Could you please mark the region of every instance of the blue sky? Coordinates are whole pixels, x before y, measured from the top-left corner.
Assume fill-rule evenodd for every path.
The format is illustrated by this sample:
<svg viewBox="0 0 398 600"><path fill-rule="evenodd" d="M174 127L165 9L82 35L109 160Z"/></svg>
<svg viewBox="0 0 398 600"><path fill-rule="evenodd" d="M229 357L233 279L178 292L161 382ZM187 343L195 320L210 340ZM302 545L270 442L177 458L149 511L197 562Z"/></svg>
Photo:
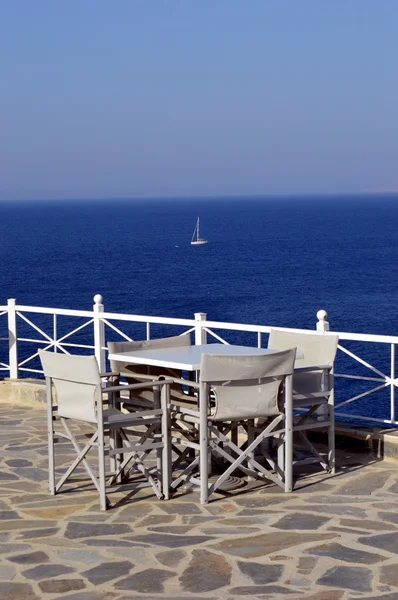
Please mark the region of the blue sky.
<svg viewBox="0 0 398 600"><path fill-rule="evenodd" d="M0 0L0 70L1 74L0 115L0 199L125 197L336 193L398 188L398 37L398 0L97 0Z"/></svg>

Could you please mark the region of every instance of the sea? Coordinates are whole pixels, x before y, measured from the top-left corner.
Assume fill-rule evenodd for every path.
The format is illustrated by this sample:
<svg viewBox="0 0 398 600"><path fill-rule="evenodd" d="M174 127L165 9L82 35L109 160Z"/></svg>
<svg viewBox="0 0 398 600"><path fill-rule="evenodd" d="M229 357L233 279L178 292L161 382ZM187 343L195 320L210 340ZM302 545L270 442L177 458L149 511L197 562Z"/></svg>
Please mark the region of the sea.
<svg viewBox="0 0 398 600"><path fill-rule="evenodd" d="M94 295L101 294L106 311L170 317L193 318L194 312L205 312L210 320L315 329L319 308L327 311L331 330L398 335L398 280L398 194L375 194L298 197L258 197L56 201L0 202L0 305L15 297L19 304L88 310L92 308ZM365 359L385 370L389 365L388 352L368 344L360 347ZM207 245L194 246L190 244L197 217L201 224L201 236L209 240ZM373 375L356 364L352 372ZM245 343L244 334L237 342Z"/></svg>

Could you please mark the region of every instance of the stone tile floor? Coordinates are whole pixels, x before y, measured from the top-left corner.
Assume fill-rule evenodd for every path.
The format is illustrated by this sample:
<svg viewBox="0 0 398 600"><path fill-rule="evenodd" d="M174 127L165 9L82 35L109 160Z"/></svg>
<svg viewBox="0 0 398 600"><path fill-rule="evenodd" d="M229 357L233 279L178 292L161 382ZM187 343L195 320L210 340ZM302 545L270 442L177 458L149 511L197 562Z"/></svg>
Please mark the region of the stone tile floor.
<svg viewBox="0 0 398 600"><path fill-rule="evenodd" d="M115 506L105 513L99 510L96 492L89 489L49 496L47 492L47 453L44 409L40 406L4 404L0 404L1 411L0 424L0 600L69 599L73 600L190 599L284 598L310 600L398 599L398 462L378 461L366 454L354 455L344 448L338 451L339 472L333 477L318 473L308 474L299 480L293 494L285 494L272 485L241 489L228 496L220 496L205 506L199 505L197 493L182 493L167 502L159 501L146 490L130 497L117 496Z"/></svg>

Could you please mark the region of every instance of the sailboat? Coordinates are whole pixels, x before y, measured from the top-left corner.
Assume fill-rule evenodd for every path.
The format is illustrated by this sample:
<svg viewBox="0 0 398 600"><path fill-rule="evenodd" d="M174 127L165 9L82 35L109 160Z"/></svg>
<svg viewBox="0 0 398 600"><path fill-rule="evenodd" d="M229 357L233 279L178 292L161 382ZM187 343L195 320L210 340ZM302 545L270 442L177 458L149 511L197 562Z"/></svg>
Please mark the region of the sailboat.
<svg viewBox="0 0 398 600"><path fill-rule="evenodd" d="M207 240L200 237L200 228L199 230L200 225L199 221L199 217L198 216L196 224L192 237L191 241L191 245L201 245L206 244L209 242Z"/></svg>

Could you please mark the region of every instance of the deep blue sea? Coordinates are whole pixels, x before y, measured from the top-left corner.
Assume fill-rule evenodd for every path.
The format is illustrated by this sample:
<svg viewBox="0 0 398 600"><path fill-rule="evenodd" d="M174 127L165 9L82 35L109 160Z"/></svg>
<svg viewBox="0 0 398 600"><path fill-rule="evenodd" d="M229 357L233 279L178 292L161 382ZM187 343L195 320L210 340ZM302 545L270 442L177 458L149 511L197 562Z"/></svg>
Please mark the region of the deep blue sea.
<svg viewBox="0 0 398 600"><path fill-rule="evenodd" d="M206 312L209 319L280 326L315 328L317 311L322 308L328 312L331 330L398 334L398 287L397 282L398 260L398 194L355 196L301 197L119 201L28 202L0 203L0 305L13 297L21 304L67 308L92 309L94 294L101 293L106 311L192 318L195 312ZM198 215L201 221L201 234L210 242L197 248L189 244ZM382 366L386 357L371 349L371 359Z"/></svg>

